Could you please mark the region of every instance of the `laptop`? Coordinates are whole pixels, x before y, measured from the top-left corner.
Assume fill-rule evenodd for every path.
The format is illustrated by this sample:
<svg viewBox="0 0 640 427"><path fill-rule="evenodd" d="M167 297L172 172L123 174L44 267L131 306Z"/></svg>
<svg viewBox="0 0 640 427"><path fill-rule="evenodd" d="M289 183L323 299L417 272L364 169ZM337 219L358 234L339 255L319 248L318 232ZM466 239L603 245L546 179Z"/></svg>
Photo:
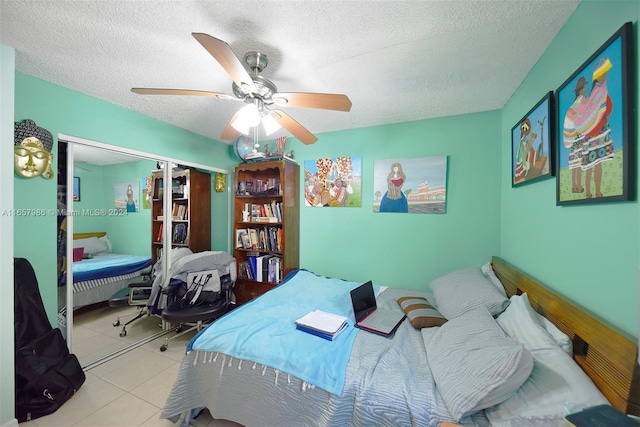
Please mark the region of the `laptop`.
<svg viewBox="0 0 640 427"><path fill-rule="evenodd" d="M351 291L351 299L356 322L355 326L361 329L384 336L389 337L393 335L406 316L403 311L398 311L382 308L378 309L372 283L373 282L369 281Z"/></svg>

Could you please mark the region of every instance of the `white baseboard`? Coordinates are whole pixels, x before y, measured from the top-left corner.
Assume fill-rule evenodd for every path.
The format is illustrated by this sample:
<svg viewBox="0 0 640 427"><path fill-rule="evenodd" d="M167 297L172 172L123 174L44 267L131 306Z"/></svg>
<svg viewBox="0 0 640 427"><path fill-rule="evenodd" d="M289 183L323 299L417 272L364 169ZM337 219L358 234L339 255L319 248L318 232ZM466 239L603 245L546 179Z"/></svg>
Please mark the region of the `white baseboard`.
<svg viewBox="0 0 640 427"><path fill-rule="evenodd" d="M13 419L6 423L1 426L0 427L18 427L19 424L18 423L17 419L13 418L15 419Z"/></svg>

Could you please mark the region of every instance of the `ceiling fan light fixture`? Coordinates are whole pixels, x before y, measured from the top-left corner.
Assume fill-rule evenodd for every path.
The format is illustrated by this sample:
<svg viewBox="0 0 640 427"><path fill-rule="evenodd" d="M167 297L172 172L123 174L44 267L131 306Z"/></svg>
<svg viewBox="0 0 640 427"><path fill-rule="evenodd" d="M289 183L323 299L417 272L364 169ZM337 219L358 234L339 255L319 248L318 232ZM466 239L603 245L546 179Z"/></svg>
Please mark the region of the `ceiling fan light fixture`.
<svg viewBox="0 0 640 427"><path fill-rule="evenodd" d="M240 109L238 113L237 119L233 121L231 125L238 131L244 134L249 134L249 128L253 127L258 125L260 121L260 114L257 107L254 103L250 103Z"/></svg>
<svg viewBox="0 0 640 427"><path fill-rule="evenodd" d="M274 118L271 114L265 114L262 118L262 124L264 128L265 132L267 136L272 134L281 128L281 126Z"/></svg>

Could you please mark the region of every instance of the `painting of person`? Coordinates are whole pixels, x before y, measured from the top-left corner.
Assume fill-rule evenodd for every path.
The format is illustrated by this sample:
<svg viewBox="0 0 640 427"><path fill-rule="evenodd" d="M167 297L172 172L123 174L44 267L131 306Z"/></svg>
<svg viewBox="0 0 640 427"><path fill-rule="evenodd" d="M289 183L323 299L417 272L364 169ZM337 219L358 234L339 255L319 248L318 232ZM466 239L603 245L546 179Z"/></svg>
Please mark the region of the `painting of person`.
<svg viewBox="0 0 640 427"><path fill-rule="evenodd" d="M347 202L349 195L353 193L353 189L350 183L346 177L338 177L333 181L333 185L329 191L331 196L335 198L341 206L345 206Z"/></svg>
<svg viewBox="0 0 640 427"><path fill-rule="evenodd" d="M608 57L603 57L598 61L592 76L593 81L590 93L586 93L587 80L582 76L578 79L574 92L576 96L574 102L567 111L564 119L563 134L564 147L569 150L569 157L568 166L571 171L572 183L572 192L577 193L585 192L585 197L590 198L594 197L591 191L591 184L592 176L594 183L595 197L602 197L601 185L602 177L602 162L608 161L614 158L614 149L609 127L609 117L613 108L613 103L609 95L606 83L607 72L611 69L612 65ZM582 171L585 171L585 186L582 185Z"/></svg>
<svg viewBox="0 0 640 427"><path fill-rule="evenodd" d="M128 184L126 192L127 199L126 200L126 211L129 212L136 212L136 210L135 201L133 197L134 193L131 184Z"/></svg>
<svg viewBox="0 0 640 427"><path fill-rule="evenodd" d="M408 202L402 188L406 180L406 176L403 171L401 163L393 163L390 171L387 177L387 191L381 200L379 212L400 212L404 213L408 212Z"/></svg>

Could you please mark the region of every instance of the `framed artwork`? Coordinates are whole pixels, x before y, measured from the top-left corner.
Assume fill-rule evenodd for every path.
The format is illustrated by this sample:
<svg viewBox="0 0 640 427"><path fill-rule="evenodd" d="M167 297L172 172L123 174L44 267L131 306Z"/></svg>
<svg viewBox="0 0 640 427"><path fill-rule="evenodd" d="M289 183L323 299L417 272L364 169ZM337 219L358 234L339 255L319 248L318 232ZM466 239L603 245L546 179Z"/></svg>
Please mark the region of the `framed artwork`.
<svg viewBox="0 0 640 427"><path fill-rule="evenodd" d="M81 201L81 195L80 178L74 176L73 179L73 201Z"/></svg>
<svg viewBox="0 0 640 427"><path fill-rule="evenodd" d="M626 23L583 64L557 91L558 133L556 205L634 200L633 178L635 171L635 147L632 112L635 96L632 49L632 23Z"/></svg>
<svg viewBox="0 0 640 427"><path fill-rule="evenodd" d="M553 176L553 154L555 127L555 119L553 109L553 92L549 91L511 130L512 142L512 187L514 187L533 182Z"/></svg>
<svg viewBox="0 0 640 427"><path fill-rule="evenodd" d="M304 161L304 180L305 206L310 207L362 207L362 175L361 171L362 157L346 157L322 158Z"/></svg>
<svg viewBox="0 0 640 427"><path fill-rule="evenodd" d="M139 212L140 192L140 184L137 180L133 182L123 183L118 183L114 184L114 190L115 208L119 210L131 213Z"/></svg>
<svg viewBox="0 0 640 427"><path fill-rule="evenodd" d="M374 161L373 212L414 213L423 213L442 214L446 213L447 180L447 156L433 156L417 158L402 158L378 160Z"/></svg>

